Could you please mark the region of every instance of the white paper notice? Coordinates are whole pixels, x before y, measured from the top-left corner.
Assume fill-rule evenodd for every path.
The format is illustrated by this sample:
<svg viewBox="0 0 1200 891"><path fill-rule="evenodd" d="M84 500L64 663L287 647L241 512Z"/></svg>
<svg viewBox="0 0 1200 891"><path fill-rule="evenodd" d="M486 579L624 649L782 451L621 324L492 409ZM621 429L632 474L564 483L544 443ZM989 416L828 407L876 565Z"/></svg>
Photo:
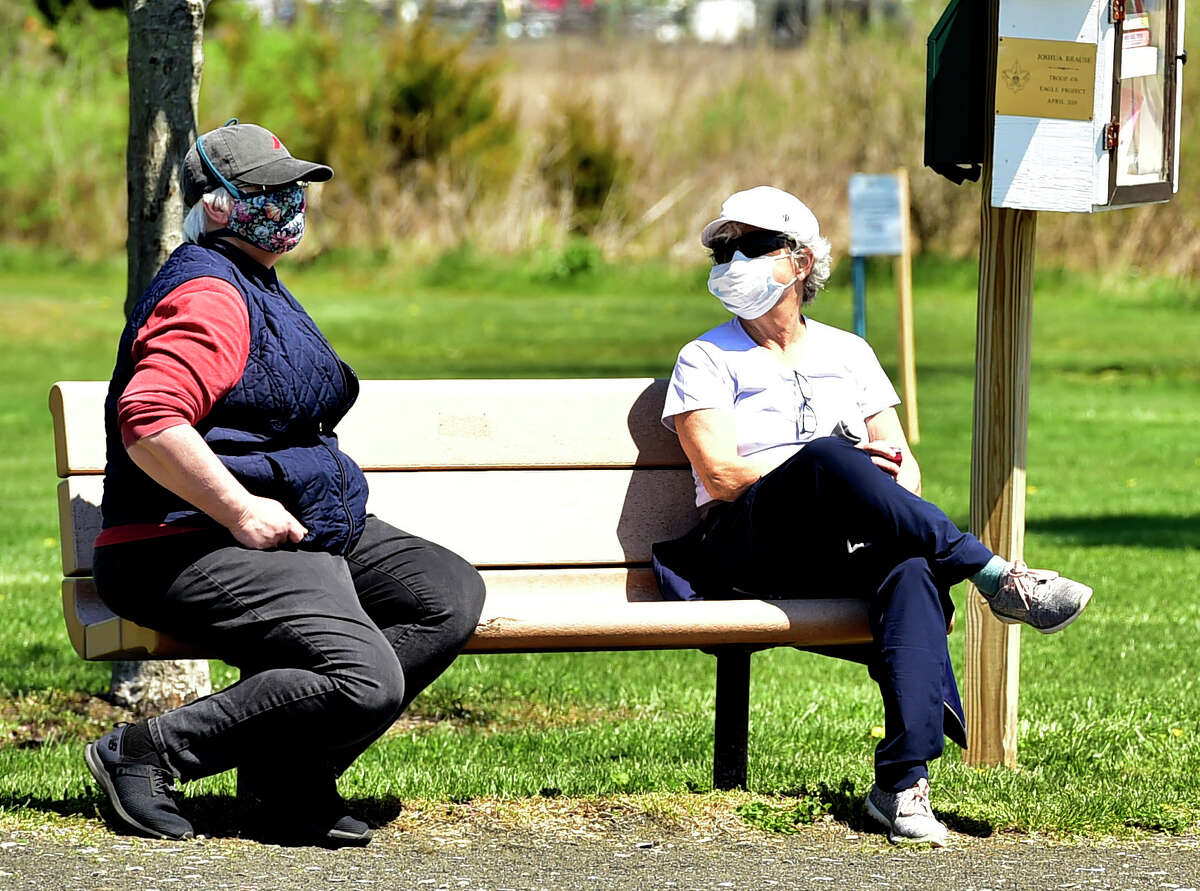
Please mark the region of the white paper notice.
<svg viewBox="0 0 1200 891"><path fill-rule="evenodd" d="M900 184L898 176L890 174L877 175L852 174L849 181L849 193L851 217L851 256L900 255L903 249Z"/></svg>

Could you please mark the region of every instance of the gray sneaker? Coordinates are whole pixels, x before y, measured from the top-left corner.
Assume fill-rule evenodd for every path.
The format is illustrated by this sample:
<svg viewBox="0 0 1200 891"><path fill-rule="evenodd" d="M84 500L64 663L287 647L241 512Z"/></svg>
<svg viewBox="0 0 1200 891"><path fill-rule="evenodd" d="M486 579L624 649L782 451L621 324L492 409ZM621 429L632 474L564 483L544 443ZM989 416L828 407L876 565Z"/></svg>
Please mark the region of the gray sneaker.
<svg viewBox="0 0 1200 891"><path fill-rule="evenodd" d="M1042 633L1049 634L1062 630L1079 616L1093 594L1093 589L1083 584L1061 576L1056 571L1031 569L1019 560L1013 562L1001 575L999 589L995 595L985 596L994 615L1002 621L1010 624L1025 623Z"/></svg>
<svg viewBox="0 0 1200 891"><path fill-rule="evenodd" d="M894 844L911 843L927 843L944 848L947 844L947 829L933 814L929 799L929 783L922 777L914 786L896 793L885 792L874 784L865 802L866 813L888 829L888 841Z"/></svg>

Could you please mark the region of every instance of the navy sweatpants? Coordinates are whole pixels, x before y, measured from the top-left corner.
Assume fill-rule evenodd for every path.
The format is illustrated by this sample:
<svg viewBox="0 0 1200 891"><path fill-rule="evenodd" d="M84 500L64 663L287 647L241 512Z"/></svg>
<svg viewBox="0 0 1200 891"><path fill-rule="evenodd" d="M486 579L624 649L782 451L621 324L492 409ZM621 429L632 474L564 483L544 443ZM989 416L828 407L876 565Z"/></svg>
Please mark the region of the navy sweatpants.
<svg viewBox="0 0 1200 891"><path fill-rule="evenodd" d="M885 735L875 751L876 782L887 792L905 789L927 774L927 763L943 750L943 682L949 662L946 631L952 608L948 589L978 572L994 554L973 536L959 530L938 507L906 490L873 464L866 452L841 439L832 437L815 440L754 484L734 502L713 507L698 530L704 576L713 583L697 593L705 597L729 597L733 588L762 598L824 597L857 594L868 600L872 641L867 654L868 670L881 689L885 711Z"/></svg>

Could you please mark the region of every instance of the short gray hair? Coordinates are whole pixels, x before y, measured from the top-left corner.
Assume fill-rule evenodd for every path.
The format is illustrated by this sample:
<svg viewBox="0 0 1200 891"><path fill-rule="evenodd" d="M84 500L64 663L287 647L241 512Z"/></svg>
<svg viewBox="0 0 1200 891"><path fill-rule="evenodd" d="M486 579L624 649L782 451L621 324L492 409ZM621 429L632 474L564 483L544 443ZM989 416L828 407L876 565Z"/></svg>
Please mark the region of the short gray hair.
<svg viewBox="0 0 1200 891"><path fill-rule="evenodd" d="M208 230L208 220L203 206L207 204L217 210L225 212L231 211L233 206L233 197L222 185L205 194L187 211L183 224L183 236L185 241L191 243L198 243L203 236Z"/></svg>
<svg viewBox="0 0 1200 891"><path fill-rule="evenodd" d="M819 234L806 242L786 232L796 245L793 249L793 257L800 251L807 251L812 258L811 270L803 285L802 306L812 302L828 281L832 270L832 249L831 242Z"/></svg>

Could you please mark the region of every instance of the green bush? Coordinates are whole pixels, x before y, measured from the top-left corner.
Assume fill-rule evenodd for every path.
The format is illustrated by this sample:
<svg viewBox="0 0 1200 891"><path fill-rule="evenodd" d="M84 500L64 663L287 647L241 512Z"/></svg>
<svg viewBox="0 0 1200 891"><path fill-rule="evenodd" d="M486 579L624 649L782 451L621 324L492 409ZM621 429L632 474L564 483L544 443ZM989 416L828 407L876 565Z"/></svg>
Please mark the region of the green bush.
<svg viewBox="0 0 1200 891"><path fill-rule="evenodd" d="M466 55L471 39L446 37L426 15L411 25L383 26L373 11L351 3L335 15L306 6L292 28L264 27L253 14L227 15L209 31L210 45L205 88L206 96L219 92L229 95L243 115L271 122L303 151L342 163L358 161L357 167L375 174L389 170L398 175L409 173L411 165L450 162L458 173L474 167L491 173L498 164L495 155L508 153L517 132L514 118L500 108L499 67L496 59L469 60ZM226 116L224 109L216 112L213 121Z"/></svg>
<svg viewBox="0 0 1200 891"><path fill-rule="evenodd" d="M374 92L374 104L383 116L383 136L393 152L392 167L400 174L414 164L448 162L456 178L466 175L486 181L505 180L511 175L517 123L512 115L502 109L498 80L499 64L495 56L472 61L465 58L471 38L448 39L434 28L429 17L422 17L411 28L394 30L383 46L383 67Z"/></svg>
<svg viewBox="0 0 1200 891"><path fill-rule="evenodd" d="M251 14L227 14L209 30L205 79L202 90L202 127L215 126L231 115L260 122L283 135L293 153L322 160L335 168L337 177L324 192L323 201L337 220L333 240L363 242L369 247L410 231L419 222L399 209L446 200L459 203L508 185L518 156L516 120L501 105L498 61L494 58L468 59L469 38L447 38L425 17L410 25L385 25L366 4L347 4L333 12L305 7L293 28L265 27Z"/></svg>
<svg viewBox="0 0 1200 891"><path fill-rule="evenodd" d="M593 232L606 218L619 217L625 209L626 188L633 175L632 157L624 147L619 131L610 118L602 119L588 100L569 99L564 103L549 130L546 149L541 166L542 174L560 200L568 202L569 227L572 232L586 234Z"/></svg>
<svg viewBox="0 0 1200 891"><path fill-rule="evenodd" d="M537 270L537 279L547 282L572 282L595 274L604 264L598 248L589 240L582 238L572 238L558 251L548 252Z"/></svg>
<svg viewBox="0 0 1200 891"><path fill-rule="evenodd" d="M379 121L372 117L371 82L380 67L379 39L371 36L370 25L353 6L341 17L330 21L315 8L304 6L299 21L291 28L262 26L255 14L243 10L240 15L228 12L206 31L206 61L201 96L201 129L217 126L230 116L261 123L284 137L293 154L323 160L337 170L334 191L349 189L356 200L368 195L380 161Z"/></svg>

